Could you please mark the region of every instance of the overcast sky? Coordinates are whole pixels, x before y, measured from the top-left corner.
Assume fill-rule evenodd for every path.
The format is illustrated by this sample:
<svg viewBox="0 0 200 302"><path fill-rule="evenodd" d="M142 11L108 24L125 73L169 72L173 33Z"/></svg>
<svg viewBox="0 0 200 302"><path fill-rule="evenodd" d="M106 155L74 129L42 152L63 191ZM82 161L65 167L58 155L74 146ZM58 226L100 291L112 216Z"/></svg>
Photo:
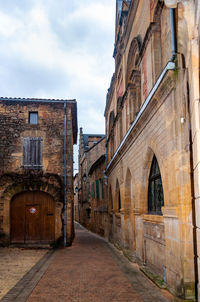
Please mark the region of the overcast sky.
<svg viewBox="0 0 200 302"><path fill-rule="evenodd" d="M112 57L114 45L115 9L115 0L0 0L0 97L23 97L76 99L78 104L78 126L83 128L84 133L104 133L104 111L107 91L114 69L114 61ZM76 162L75 167L77 169L77 146L74 157Z"/></svg>
<svg viewBox="0 0 200 302"><path fill-rule="evenodd" d="M104 118L103 114L105 105L106 95L114 69L114 61L112 57L114 41L115 11L115 0L0 0L0 96L5 97L24 97L77 99L78 105L78 117L79 127L82 126L85 133L104 133Z"/></svg>

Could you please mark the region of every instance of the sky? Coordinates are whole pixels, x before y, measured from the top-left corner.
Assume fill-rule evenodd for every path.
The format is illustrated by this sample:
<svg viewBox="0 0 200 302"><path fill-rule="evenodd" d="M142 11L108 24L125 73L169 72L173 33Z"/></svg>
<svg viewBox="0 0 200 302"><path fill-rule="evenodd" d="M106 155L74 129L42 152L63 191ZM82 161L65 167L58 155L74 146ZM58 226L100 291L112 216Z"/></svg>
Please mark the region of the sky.
<svg viewBox="0 0 200 302"><path fill-rule="evenodd" d="M105 129L104 112L106 96L114 69L114 60L112 56L114 47L115 11L115 0L20 0L0 0L0 97L24 97L60 99L76 99L78 106L78 128L83 127L83 133L104 133Z"/></svg>

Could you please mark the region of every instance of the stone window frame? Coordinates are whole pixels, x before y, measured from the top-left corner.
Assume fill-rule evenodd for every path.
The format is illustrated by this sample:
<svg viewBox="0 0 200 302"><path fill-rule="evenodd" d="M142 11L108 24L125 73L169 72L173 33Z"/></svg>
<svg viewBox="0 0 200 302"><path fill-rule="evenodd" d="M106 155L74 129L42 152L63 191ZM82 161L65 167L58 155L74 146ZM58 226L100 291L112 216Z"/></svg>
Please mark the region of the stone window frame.
<svg viewBox="0 0 200 302"><path fill-rule="evenodd" d="M30 125L38 125L38 119L39 115L38 117L38 111L29 111L29 119L28 120ZM36 123L33 118L33 122L31 116L35 116L34 117L36 116Z"/></svg>
<svg viewBox="0 0 200 302"><path fill-rule="evenodd" d="M149 214L162 215L162 213L161 209L164 205L164 198L162 180L159 166L155 155L154 154L152 161L149 177L148 194L148 212ZM158 181L159 182L161 183L158 184ZM158 193L160 194L158 197Z"/></svg>

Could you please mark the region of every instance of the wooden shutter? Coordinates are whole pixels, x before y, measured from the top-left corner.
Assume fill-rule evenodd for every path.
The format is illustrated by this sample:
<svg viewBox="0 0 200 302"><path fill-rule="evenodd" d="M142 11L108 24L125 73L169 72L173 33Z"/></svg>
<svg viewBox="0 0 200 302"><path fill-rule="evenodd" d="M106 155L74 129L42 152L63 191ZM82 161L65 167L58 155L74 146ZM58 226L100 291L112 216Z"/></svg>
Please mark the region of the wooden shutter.
<svg viewBox="0 0 200 302"><path fill-rule="evenodd" d="M100 184L100 200L103 200L103 178L102 178L99 180Z"/></svg>
<svg viewBox="0 0 200 302"><path fill-rule="evenodd" d="M26 137L24 138L23 139L23 165L25 168L36 169L40 169L42 166L42 138L40 137Z"/></svg>
<svg viewBox="0 0 200 302"><path fill-rule="evenodd" d="M91 186L91 197L94 198L95 197L94 194L94 183L92 183Z"/></svg>
<svg viewBox="0 0 200 302"><path fill-rule="evenodd" d="M96 180L96 198L99 199L99 180Z"/></svg>

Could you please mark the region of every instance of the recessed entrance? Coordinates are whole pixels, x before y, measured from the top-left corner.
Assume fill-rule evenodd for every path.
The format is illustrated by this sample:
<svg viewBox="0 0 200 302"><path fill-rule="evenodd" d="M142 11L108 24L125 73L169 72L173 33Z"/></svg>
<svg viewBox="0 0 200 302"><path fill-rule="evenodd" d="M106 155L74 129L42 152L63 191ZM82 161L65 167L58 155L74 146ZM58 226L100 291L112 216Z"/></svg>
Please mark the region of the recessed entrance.
<svg viewBox="0 0 200 302"><path fill-rule="evenodd" d="M48 194L43 192L37 191L27 191L19 194L13 197L11 201L11 243L47 243L51 242L55 240L55 203L52 197Z"/></svg>

